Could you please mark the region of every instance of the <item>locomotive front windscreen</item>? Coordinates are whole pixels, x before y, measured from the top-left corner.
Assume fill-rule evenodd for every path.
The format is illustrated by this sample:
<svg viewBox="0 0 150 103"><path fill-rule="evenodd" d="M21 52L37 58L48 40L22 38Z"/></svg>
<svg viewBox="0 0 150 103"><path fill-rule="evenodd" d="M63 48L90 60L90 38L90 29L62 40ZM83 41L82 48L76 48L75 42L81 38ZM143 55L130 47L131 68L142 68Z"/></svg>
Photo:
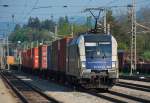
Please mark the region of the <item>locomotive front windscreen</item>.
<svg viewBox="0 0 150 103"><path fill-rule="evenodd" d="M105 43L85 43L85 47L86 55L87 58L110 58L111 56L111 47L110 49L111 46L109 42Z"/></svg>
<svg viewBox="0 0 150 103"><path fill-rule="evenodd" d="M86 68L89 69L101 69L99 70L104 69L110 69L111 67L111 58L112 52L111 43L109 42L98 42L94 43L90 42L89 43L85 43L85 47L86 61Z"/></svg>

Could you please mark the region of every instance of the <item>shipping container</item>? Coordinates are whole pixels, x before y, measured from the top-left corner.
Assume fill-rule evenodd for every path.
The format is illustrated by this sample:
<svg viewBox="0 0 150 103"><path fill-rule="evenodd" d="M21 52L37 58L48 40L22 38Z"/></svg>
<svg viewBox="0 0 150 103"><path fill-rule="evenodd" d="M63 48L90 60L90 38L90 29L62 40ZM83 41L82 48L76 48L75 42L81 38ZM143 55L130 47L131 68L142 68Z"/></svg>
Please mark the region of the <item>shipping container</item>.
<svg viewBox="0 0 150 103"><path fill-rule="evenodd" d="M27 50L25 52L24 63L25 61L25 67L27 67L28 61Z"/></svg>
<svg viewBox="0 0 150 103"><path fill-rule="evenodd" d="M7 64L14 65L15 64L15 60L14 56L7 56Z"/></svg>
<svg viewBox="0 0 150 103"><path fill-rule="evenodd" d="M52 56L51 58L52 54L52 51L51 50L52 46L51 45L47 47L47 61L48 69L51 70L52 68L52 64L51 66L52 62L51 64L52 60Z"/></svg>
<svg viewBox="0 0 150 103"><path fill-rule="evenodd" d="M0 63L2 62L2 56L0 56ZM2 64L0 64L0 65L1 65Z"/></svg>
<svg viewBox="0 0 150 103"><path fill-rule="evenodd" d="M38 47L34 47L36 48L32 48L32 63L33 69L38 69L39 67L39 56Z"/></svg>
<svg viewBox="0 0 150 103"><path fill-rule="evenodd" d="M9 48L9 56L15 56L16 55L16 51L15 53L16 50L13 48Z"/></svg>
<svg viewBox="0 0 150 103"><path fill-rule="evenodd" d="M123 50L119 50L118 53L119 66L119 67L120 72L122 68L123 70L124 64L124 56L125 52Z"/></svg>
<svg viewBox="0 0 150 103"><path fill-rule="evenodd" d="M124 64L129 64L131 62L128 62L130 57L128 56L131 55L123 50L118 50L118 56L119 70L120 72L125 68L129 67L128 66Z"/></svg>
<svg viewBox="0 0 150 103"><path fill-rule="evenodd" d="M71 39L72 38L66 37L68 38L64 38L60 40L59 39L60 44L59 53L58 66L58 71L63 72L65 72L67 67L67 46L69 42Z"/></svg>
<svg viewBox="0 0 150 103"><path fill-rule="evenodd" d="M28 49L27 52L26 62L27 64L26 63L27 68L32 68L32 49Z"/></svg>
<svg viewBox="0 0 150 103"><path fill-rule="evenodd" d="M52 70L57 71L58 69L58 65L59 65L58 61L59 57L59 47L60 49L59 45L60 47L59 40L57 40L53 42L52 45Z"/></svg>
<svg viewBox="0 0 150 103"><path fill-rule="evenodd" d="M39 68L42 69L47 69L47 45L43 45L39 46Z"/></svg>
<svg viewBox="0 0 150 103"><path fill-rule="evenodd" d="M32 69L31 70L32 66L31 55L31 49L25 49L27 50L23 50L21 53L21 58L22 62L21 60L22 64L22 70L25 72L30 72Z"/></svg>
<svg viewBox="0 0 150 103"><path fill-rule="evenodd" d="M22 64L23 68L25 65L25 52L26 54L25 50L21 52L21 56Z"/></svg>
<svg viewBox="0 0 150 103"><path fill-rule="evenodd" d="M24 52L22 49L21 54L22 66L26 65L25 64L25 50Z"/></svg>

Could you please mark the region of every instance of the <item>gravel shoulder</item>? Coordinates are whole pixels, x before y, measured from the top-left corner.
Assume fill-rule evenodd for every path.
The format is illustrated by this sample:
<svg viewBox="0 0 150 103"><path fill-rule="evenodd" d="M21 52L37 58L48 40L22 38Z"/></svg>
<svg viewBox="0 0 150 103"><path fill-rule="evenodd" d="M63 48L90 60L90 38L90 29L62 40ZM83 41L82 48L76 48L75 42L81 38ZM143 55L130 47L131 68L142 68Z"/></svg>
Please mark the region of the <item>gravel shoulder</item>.
<svg viewBox="0 0 150 103"><path fill-rule="evenodd" d="M15 73L16 76L28 83L30 83L35 86L41 89L43 92L59 101L65 103L112 103L112 102L99 97L98 97L85 93L72 90L60 85L54 83L47 80L42 80L35 76L30 76L23 73Z"/></svg>
<svg viewBox="0 0 150 103"><path fill-rule="evenodd" d="M19 73L15 72L14 74L18 77L26 82L31 84L39 88L45 93L50 96L63 103L110 103L114 102L114 99L118 100L118 102L121 101L119 102L123 101L123 103L140 103L143 99L150 100L150 93L145 91L137 90L129 88L118 86L114 86L110 91L112 92L106 93L98 93L98 94L102 95L98 97L90 94L73 90L58 84L47 80L40 79L36 76L32 76L24 73ZM147 86L150 84L145 84L138 81L136 82L135 80L135 82L128 80L122 80L120 81L126 82L138 84L147 85ZM129 97L126 97L127 96ZM110 99L111 98L113 99Z"/></svg>
<svg viewBox="0 0 150 103"><path fill-rule="evenodd" d="M124 82L134 84L138 84L148 86L150 86L150 82L145 82L133 80L131 80L119 79L120 82Z"/></svg>
<svg viewBox="0 0 150 103"><path fill-rule="evenodd" d="M0 103L18 103L17 99L14 97L16 96L14 96L10 93L9 89L7 89L4 83L1 78L0 76Z"/></svg>
<svg viewBox="0 0 150 103"><path fill-rule="evenodd" d="M127 95L132 96L139 98L139 97L143 99L150 100L150 93L148 92L137 90L132 89L118 86L114 86L112 89L112 91L116 92Z"/></svg>

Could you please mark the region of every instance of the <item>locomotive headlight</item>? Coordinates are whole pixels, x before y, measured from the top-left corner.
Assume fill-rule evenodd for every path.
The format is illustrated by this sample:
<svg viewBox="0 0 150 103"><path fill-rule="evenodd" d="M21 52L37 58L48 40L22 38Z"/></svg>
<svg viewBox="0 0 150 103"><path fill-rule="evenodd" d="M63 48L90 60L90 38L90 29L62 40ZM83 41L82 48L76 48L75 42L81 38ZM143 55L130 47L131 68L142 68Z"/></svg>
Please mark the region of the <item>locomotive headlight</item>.
<svg viewBox="0 0 150 103"><path fill-rule="evenodd" d="M112 62L112 67L116 67L116 62Z"/></svg>
<svg viewBox="0 0 150 103"><path fill-rule="evenodd" d="M100 55L101 54L100 51L97 51L97 55Z"/></svg>
<svg viewBox="0 0 150 103"><path fill-rule="evenodd" d="M85 68L85 62L82 62L82 67Z"/></svg>

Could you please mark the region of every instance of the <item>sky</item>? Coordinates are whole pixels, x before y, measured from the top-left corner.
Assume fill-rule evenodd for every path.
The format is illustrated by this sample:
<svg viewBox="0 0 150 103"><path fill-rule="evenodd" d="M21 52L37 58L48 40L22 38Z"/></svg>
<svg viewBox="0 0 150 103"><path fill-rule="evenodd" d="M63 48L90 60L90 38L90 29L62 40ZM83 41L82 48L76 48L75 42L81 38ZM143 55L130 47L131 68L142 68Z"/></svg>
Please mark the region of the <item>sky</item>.
<svg viewBox="0 0 150 103"><path fill-rule="evenodd" d="M37 17L41 20L50 19L53 17L53 20L58 20L59 17L68 16L69 18L73 18L72 21L80 21L78 20L82 18L82 19L92 15L88 12L82 12L87 8L94 7L92 8L101 7L122 6L126 6L130 4L132 0L0 0L0 35L3 34L9 34L13 29L15 24L23 24L27 23L29 17ZM138 11L140 8L145 7L150 7L150 0L136 0L136 6L137 6L136 10ZM125 7L121 8L113 8L113 14L115 15L119 15L126 14L127 12L127 8L123 8ZM1 5L8 5L8 7L4 7ZM14 15L14 19L12 19L12 15Z"/></svg>
<svg viewBox="0 0 150 103"><path fill-rule="evenodd" d="M53 15L54 20L60 17L61 16L66 16L66 15L70 17L87 16L90 14L88 13L83 13L83 11L85 8L92 7L111 6L118 6L127 5L131 3L131 0L0 0L0 5L4 5L5 4L9 5L8 7L4 7L0 6L0 22L11 22L12 20L12 15L14 15L14 21L17 23L22 23L27 22L27 21L30 16L34 17L38 17L42 20L46 19L50 19ZM136 1L137 7L137 9L141 7L148 6L150 5L150 0L138 0ZM115 8L114 11L114 15L115 13L117 14L125 12L125 8ZM63 7L66 6L68 7ZM49 8L44 8L47 7Z"/></svg>

